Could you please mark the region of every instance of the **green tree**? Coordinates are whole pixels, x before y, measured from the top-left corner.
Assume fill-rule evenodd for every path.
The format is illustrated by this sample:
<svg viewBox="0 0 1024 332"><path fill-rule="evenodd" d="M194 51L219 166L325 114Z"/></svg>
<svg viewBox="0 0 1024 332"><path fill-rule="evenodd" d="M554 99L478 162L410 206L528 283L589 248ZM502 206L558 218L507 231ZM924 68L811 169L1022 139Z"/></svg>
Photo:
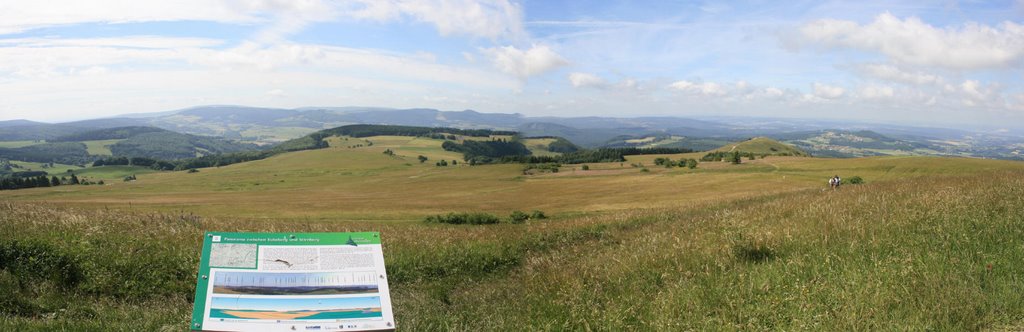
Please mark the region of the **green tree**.
<svg viewBox="0 0 1024 332"><path fill-rule="evenodd" d="M59 180L56 176L52 176L51 181L50 179L51 185L52 186L59 186L61 183L60 178Z"/></svg>
<svg viewBox="0 0 1024 332"><path fill-rule="evenodd" d="M514 211L510 214L509 218L510 222L514 224L520 224L525 222L529 219L529 215L524 212L520 211Z"/></svg>
<svg viewBox="0 0 1024 332"><path fill-rule="evenodd" d="M686 160L686 167L690 169L695 169L698 165L698 161L695 159L691 159L693 158Z"/></svg>
<svg viewBox="0 0 1024 332"><path fill-rule="evenodd" d="M422 155L420 155L416 158L418 159L420 163L423 163L428 160L428 158Z"/></svg>
<svg viewBox="0 0 1024 332"><path fill-rule="evenodd" d="M742 163L742 157L739 151L734 151L729 159L732 164L738 164Z"/></svg>
<svg viewBox="0 0 1024 332"><path fill-rule="evenodd" d="M70 182L72 185L76 185L80 184L80 182L77 176L73 173L72 172Z"/></svg>

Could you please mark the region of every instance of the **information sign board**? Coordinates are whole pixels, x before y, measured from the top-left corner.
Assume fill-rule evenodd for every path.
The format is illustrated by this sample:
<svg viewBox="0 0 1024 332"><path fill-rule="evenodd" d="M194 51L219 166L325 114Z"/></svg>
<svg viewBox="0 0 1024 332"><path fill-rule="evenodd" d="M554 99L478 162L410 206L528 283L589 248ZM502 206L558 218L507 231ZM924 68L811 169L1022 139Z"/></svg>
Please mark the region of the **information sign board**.
<svg viewBox="0 0 1024 332"><path fill-rule="evenodd" d="M209 232L204 239L191 326L192 330L215 331L368 331L393 330L395 326L379 233L373 232L339 233L239 233Z"/></svg>

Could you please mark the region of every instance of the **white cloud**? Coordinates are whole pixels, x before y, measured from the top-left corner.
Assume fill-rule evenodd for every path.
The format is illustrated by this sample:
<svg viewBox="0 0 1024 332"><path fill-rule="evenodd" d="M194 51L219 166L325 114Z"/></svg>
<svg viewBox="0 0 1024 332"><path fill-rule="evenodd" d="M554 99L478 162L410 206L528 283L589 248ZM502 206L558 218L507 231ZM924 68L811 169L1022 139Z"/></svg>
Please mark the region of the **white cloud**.
<svg viewBox="0 0 1024 332"><path fill-rule="evenodd" d="M771 87L762 90L764 95L766 96L775 98L780 97L784 95L784 91L780 89Z"/></svg>
<svg viewBox="0 0 1024 332"><path fill-rule="evenodd" d="M489 38L495 40L503 38L516 39L526 36L522 24L522 10L518 5L506 0L406 0L359 0L349 3L346 15L354 18L387 21L408 17L416 21L434 25L442 35L464 35Z"/></svg>
<svg viewBox="0 0 1024 332"><path fill-rule="evenodd" d="M573 72L568 75L568 79L573 87L598 87L596 88L606 87L608 83L603 79L595 75L585 73L577 72Z"/></svg>
<svg viewBox="0 0 1024 332"><path fill-rule="evenodd" d="M506 0L362 0L346 1L310 0L210 0L143 1L98 0L88 1L55 0L19 2L15 4L0 4L0 34L11 34L44 27L88 23L117 23L179 21L204 21L234 24L258 24L265 25L254 38L263 42L273 42L302 29L310 23L328 21L340 18L364 19L380 21L391 21L405 18L434 25L441 35L464 35L497 39L519 39L526 36L522 24L522 10L518 5Z"/></svg>
<svg viewBox="0 0 1024 332"><path fill-rule="evenodd" d="M877 86L872 85L864 87L860 90L860 97L867 99L881 99L890 98L894 97L895 93L894 88L887 86Z"/></svg>
<svg viewBox="0 0 1024 332"><path fill-rule="evenodd" d="M710 96L723 96L728 94L721 84L711 82L703 83L697 83L684 80L677 81L669 85L669 88L691 94Z"/></svg>
<svg viewBox="0 0 1024 332"><path fill-rule="evenodd" d="M533 45L529 50L522 50L513 46L496 47L492 48L482 49L481 52L490 57L494 65L501 71L525 80L529 77L545 73L558 68L569 64L569 62L546 46L540 45Z"/></svg>
<svg viewBox="0 0 1024 332"><path fill-rule="evenodd" d="M257 1L240 2L236 1L181 0L177 1L129 1L107 0L84 1L70 0L55 0L51 1L6 1L0 5L0 34L15 33L42 27L86 23L117 23L190 20L248 24L263 21L255 10L261 2Z"/></svg>
<svg viewBox="0 0 1024 332"><path fill-rule="evenodd" d="M0 47L7 46L32 47L114 47L164 49L193 48L217 46L223 44L223 40L204 38L172 37L153 36L125 36L121 37L93 38L28 38L0 39Z"/></svg>
<svg viewBox="0 0 1024 332"><path fill-rule="evenodd" d="M864 75L884 80L909 84L916 85L936 85L945 82L940 76L921 72L913 72L904 70L894 65L882 64L866 64L855 67L858 72Z"/></svg>
<svg viewBox="0 0 1024 332"><path fill-rule="evenodd" d="M813 83L813 95L816 97L826 99L837 99L842 97L845 93L845 89L841 87L829 85L821 83Z"/></svg>
<svg viewBox="0 0 1024 332"><path fill-rule="evenodd" d="M959 91L964 97L964 103L971 106L980 105L988 105L996 103L1002 98L1000 91L999 86L994 84L983 85L980 81L974 80L965 80L959 87Z"/></svg>
<svg viewBox="0 0 1024 332"><path fill-rule="evenodd" d="M1008 21L996 27L971 22L958 27L947 27L941 28L930 25L915 17L911 17L903 20L887 12L877 16L873 22L863 25L851 21L828 19L815 21L805 25L801 29L802 35L807 41L827 46L852 48L879 52L898 62L917 65L936 66L954 69L1000 68L1019 65L1024 55L1024 26Z"/></svg>
<svg viewBox="0 0 1024 332"><path fill-rule="evenodd" d="M279 89L273 89L266 92L267 95L275 97L285 97L287 96L286 92L282 89L277 88Z"/></svg>
<svg viewBox="0 0 1024 332"><path fill-rule="evenodd" d="M264 46L254 43L244 43L237 47L226 49L192 48L161 49L96 46L66 46L36 47L16 46L0 47L0 81L21 81L52 78L73 75L94 75L114 73L120 71L137 71L159 69L167 72L199 69L229 75L247 71L287 72L300 71L332 72L343 76L391 80L397 83L404 81L427 81L466 87L505 90L515 88L519 82L476 67L439 64L420 53L407 54L308 44L284 43L273 46ZM126 44L122 42L74 40L67 44L88 45Z"/></svg>

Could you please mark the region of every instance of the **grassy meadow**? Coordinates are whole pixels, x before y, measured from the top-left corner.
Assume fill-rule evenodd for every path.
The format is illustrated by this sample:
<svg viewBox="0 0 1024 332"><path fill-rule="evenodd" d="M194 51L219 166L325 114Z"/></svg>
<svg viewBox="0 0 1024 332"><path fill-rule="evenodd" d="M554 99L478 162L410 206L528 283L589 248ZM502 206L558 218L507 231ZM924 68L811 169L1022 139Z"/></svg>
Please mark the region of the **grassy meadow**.
<svg viewBox="0 0 1024 332"><path fill-rule="evenodd" d="M28 146L45 143L44 141L23 140L25 141L0 141L0 148L16 148Z"/></svg>
<svg viewBox="0 0 1024 332"><path fill-rule="evenodd" d="M189 318L203 232L208 231L310 232L381 231L398 328L402 330L979 330L1024 328L1024 185L1024 163L962 158L884 157L849 159L778 157L744 161L740 165L706 162L693 169L655 167L653 160L664 155L633 156L625 162L562 166L559 172L524 176L522 165L434 166L436 160L461 160L461 156L440 149L441 140L406 137L332 138L330 148L285 154L258 161L187 172L138 173L138 181L97 186L69 186L0 192L0 232L10 235L0 241L0 299L0 330L186 330ZM551 217L522 224L454 225L422 223L424 216L450 212L488 212L504 217L514 210L541 210ZM867 183L826 191L825 181L833 174L863 177ZM700 158L701 152L667 158Z"/></svg>
<svg viewBox="0 0 1024 332"><path fill-rule="evenodd" d="M106 156L110 156L113 154L108 146L113 145L123 140L124 139L111 139L109 140L102 140L82 141L86 146L87 150L90 155Z"/></svg>

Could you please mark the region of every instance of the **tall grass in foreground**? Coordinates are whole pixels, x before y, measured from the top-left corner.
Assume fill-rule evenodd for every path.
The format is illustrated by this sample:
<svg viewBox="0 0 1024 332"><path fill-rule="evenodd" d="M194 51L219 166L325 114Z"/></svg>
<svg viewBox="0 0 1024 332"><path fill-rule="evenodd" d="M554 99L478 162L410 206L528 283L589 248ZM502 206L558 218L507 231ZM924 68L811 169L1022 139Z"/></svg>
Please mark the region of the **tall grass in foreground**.
<svg viewBox="0 0 1024 332"><path fill-rule="evenodd" d="M161 214L0 203L0 298L0 329L186 330L202 231L382 231L399 330L880 330L970 330L1024 327L1024 180L1024 172L1001 172L981 175L937 177L845 187L836 192L810 191L670 209L640 210L557 218L520 225L466 225L291 222L204 219L187 213Z"/></svg>

